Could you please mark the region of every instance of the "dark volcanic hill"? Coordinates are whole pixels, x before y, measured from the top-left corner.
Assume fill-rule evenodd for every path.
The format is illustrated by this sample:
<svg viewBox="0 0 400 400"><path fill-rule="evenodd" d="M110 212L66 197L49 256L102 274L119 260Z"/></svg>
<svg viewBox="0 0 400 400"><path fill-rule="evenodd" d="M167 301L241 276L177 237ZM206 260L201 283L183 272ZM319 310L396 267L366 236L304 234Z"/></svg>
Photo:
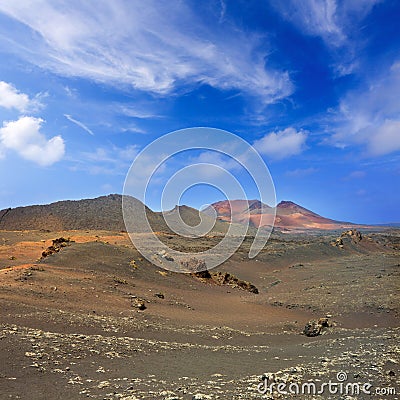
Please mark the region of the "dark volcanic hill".
<svg viewBox="0 0 400 400"><path fill-rule="evenodd" d="M46 205L36 205L24 207L20 207L0 211L0 229L9 230L80 230L102 230L121 231L126 229L124 223L122 215L122 195L113 194L92 199L60 201ZM140 201L132 197L125 196L124 201L134 209L145 207L150 224L158 231L167 229L162 217L148 208Z"/></svg>

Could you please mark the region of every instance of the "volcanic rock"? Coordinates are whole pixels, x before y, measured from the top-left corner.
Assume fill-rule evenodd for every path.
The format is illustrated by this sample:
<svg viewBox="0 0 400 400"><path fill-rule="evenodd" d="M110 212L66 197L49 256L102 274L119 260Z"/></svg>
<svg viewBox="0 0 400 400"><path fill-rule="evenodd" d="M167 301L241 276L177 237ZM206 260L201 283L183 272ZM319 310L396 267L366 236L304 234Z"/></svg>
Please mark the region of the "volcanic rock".
<svg viewBox="0 0 400 400"><path fill-rule="evenodd" d="M69 239L66 239L62 237L55 239L52 242L54 243L42 252L42 258L44 258L55 253L57 253L63 248L69 245L73 242Z"/></svg>
<svg viewBox="0 0 400 400"><path fill-rule="evenodd" d="M313 337L317 336L321 334L323 329L330 326L328 318L321 318L317 320L312 320L307 323L304 328L303 333L304 335L309 337Z"/></svg>

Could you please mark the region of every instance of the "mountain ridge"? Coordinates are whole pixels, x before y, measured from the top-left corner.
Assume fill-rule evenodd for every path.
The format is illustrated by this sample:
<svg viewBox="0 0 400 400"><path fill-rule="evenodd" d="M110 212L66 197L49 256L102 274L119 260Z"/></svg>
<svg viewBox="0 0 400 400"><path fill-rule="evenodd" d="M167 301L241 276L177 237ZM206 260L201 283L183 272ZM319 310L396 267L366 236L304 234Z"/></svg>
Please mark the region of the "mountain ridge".
<svg viewBox="0 0 400 400"><path fill-rule="evenodd" d="M256 199L250 200L224 200L214 203L206 209L201 211L186 205L180 205L171 210L163 212L155 212L133 197L116 194L111 194L90 199L74 200L64 200L42 205L35 205L5 209L0 211L0 230L50 230L54 231L87 229L100 230L122 231L126 230L122 214L122 199L136 209L143 206L154 231L172 232L164 220L164 214L167 215L177 211L181 214L183 220L190 225L195 226L199 222L201 213L209 216L216 213L217 219L214 230L223 233L227 231L227 223L241 224L250 221L250 226L255 228L274 225L274 208ZM276 209L275 227L281 229L336 229L356 225L351 223L338 221L323 217L291 201L284 200L277 204Z"/></svg>
<svg viewBox="0 0 400 400"><path fill-rule="evenodd" d="M330 230L351 227L357 225L349 222L338 221L324 217L291 201L284 200L278 203L275 208L256 200L225 200L211 204L208 208L214 208L217 214L218 218L226 222L234 221L235 222L244 222L249 220L251 225L255 228L274 225L275 228L285 229L315 229ZM275 221L273 217L274 211L276 212Z"/></svg>

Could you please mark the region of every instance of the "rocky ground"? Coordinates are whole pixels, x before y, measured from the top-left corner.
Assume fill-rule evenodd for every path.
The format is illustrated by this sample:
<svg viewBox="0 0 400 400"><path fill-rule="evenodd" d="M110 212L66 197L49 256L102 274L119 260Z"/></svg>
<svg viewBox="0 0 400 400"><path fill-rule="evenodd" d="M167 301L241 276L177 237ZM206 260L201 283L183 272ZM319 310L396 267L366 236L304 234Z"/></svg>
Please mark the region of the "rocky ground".
<svg viewBox="0 0 400 400"><path fill-rule="evenodd" d="M354 234L273 235L266 248L255 260L248 260L246 254L251 241L247 240L233 257L215 271L216 279L204 279L195 275L177 274L154 267L140 256L123 232L79 231L57 232L32 231L16 232L0 231L0 399L225 399L331 398L338 399L399 398L399 347L399 231L391 231L363 234L361 240ZM370 384L369 393L353 393L351 389L339 388L336 394L325 388L322 394L279 393L276 385L284 383L293 390L305 383L313 383L317 390L330 380L334 383ZM179 249L202 248L219 239L214 237L195 242L168 235L161 239ZM317 337L308 337L302 333L307 322L326 316L328 323ZM72 240L64 245L57 241L58 251L48 252L54 240L61 237ZM237 282L249 282L257 288L258 294Z"/></svg>

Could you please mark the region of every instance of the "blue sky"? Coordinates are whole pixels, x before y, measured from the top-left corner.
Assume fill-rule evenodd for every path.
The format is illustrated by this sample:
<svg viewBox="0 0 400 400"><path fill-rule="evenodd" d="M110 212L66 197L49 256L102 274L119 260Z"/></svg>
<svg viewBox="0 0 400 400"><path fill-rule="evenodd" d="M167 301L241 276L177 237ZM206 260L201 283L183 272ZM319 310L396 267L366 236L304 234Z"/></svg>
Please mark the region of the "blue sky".
<svg viewBox="0 0 400 400"><path fill-rule="evenodd" d="M328 217L362 223L400 222L400 40L398 20L400 5L398 1L353 0L255 1L95 1L0 1L0 208L90 197L111 193L121 193L125 176L134 158L145 146L166 133L187 127L210 126L235 133L256 147L268 165L275 184L277 200L291 200ZM221 199L220 191L203 187L186 192L181 201L196 206ZM187 165L195 159L213 159L234 170L230 163L201 152L185 155Z"/></svg>

